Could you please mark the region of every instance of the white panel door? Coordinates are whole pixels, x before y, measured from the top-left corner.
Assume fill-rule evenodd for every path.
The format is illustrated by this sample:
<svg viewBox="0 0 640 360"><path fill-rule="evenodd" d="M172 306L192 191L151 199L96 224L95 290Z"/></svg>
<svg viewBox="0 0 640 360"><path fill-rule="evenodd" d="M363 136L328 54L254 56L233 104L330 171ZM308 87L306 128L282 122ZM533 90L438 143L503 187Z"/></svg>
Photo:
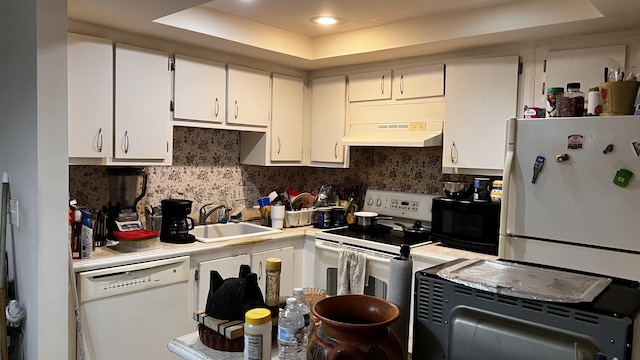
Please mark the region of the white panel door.
<svg viewBox="0 0 640 360"><path fill-rule="evenodd" d="M231 65L229 65L227 74L228 100L227 124L267 127L269 122L270 102L270 81L269 74L264 71Z"/></svg>
<svg viewBox="0 0 640 360"><path fill-rule="evenodd" d="M113 156L113 46L112 41L83 35L68 33L68 157L76 157L105 158Z"/></svg>
<svg viewBox="0 0 640 360"><path fill-rule="evenodd" d="M611 59L616 60L623 68L625 63L626 45L619 45L615 46L549 52L546 59L545 85L544 94L549 87L562 87L566 89L567 83L579 82L581 85L581 91L586 94L589 88L597 86L604 81L604 68L609 65Z"/></svg>
<svg viewBox="0 0 640 360"><path fill-rule="evenodd" d="M505 149L506 119L516 116L518 81L518 56L503 57L468 60L447 64L443 153L442 160L444 168L456 168L502 170L504 161Z"/></svg>
<svg viewBox="0 0 640 360"><path fill-rule="evenodd" d="M231 278L233 277L237 278L239 274L240 265L250 265L251 259L248 253L235 256L227 257L198 263L198 271L199 277L197 285L197 294L196 311L205 310L207 298L210 286L210 271L215 270L220 274L223 279ZM255 271L252 267L252 271L255 272Z"/></svg>
<svg viewBox="0 0 640 360"><path fill-rule="evenodd" d="M344 163L344 146L340 144L345 132L346 106L346 80L345 76L338 76L334 77L313 79L312 91L311 146L311 153L310 157L312 162Z"/></svg>
<svg viewBox="0 0 640 360"><path fill-rule="evenodd" d="M165 159L169 153L169 133L172 129L170 109L171 87L171 75L168 54L162 52L140 48L122 44L116 44L115 75L115 157L122 159Z"/></svg>
<svg viewBox="0 0 640 360"><path fill-rule="evenodd" d="M281 259L282 263L280 283L280 296L293 296L293 275L294 271L293 254L293 247L288 247L260 252L251 254L251 270L258 275L258 282L263 295L266 296L266 272L265 267L267 258L277 258Z"/></svg>
<svg viewBox="0 0 640 360"><path fill-rule="evenodd" d="M303 105L304 101L303 97L304 85L302 78L288 76L277 74L273 74L271 136L271 161L302 161L303 135Z"/></svg>
<svg viewBox="0 0 640 360"><path fill-rule="evenodd" d="M392 94L391 81L391 70L383 70L379 71L371 72L349 75L349 101L352 102L391 99Z"/></svg>
<svg viewBox="0 0 640 360"><path fill-rule="evenodd" d="M226 69L224 64L177 54L175 58L174 87L174 118L217 123L223 123L225 118L226 94Z"/></svg>
<svg viewBox="0 0 640 360"><path fill-rule="evenodd" d="M414 68L401 69L394 71L393 88L394 98L398 100L422 98L427 97L440 96L444 95L444 65L435 65L433 66L426 66Z"/></svg>

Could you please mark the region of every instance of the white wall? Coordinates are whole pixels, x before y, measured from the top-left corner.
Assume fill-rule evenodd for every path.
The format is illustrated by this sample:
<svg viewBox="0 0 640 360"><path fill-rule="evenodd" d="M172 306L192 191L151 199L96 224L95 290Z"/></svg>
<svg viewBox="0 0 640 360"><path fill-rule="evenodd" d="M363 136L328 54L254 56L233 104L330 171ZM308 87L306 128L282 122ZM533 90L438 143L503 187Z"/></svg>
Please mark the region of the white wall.
<svg viewBox="0 0 640 360"><path fill-rule="evenodd" d="M66 52L67 0L3 0L0 6L0 21L3 25L0 34L0 46L3 56L3 65L0 69L0 106L3 110L0 118L0 171L9 173L11 197L19 202L20 227L11 227L7 248L12 244L9 267L16 269L17 299L26 306L27 314L23 347L26 359L69 359L68 340L68 251L66 213L68 197L67 146Z"/></svg>

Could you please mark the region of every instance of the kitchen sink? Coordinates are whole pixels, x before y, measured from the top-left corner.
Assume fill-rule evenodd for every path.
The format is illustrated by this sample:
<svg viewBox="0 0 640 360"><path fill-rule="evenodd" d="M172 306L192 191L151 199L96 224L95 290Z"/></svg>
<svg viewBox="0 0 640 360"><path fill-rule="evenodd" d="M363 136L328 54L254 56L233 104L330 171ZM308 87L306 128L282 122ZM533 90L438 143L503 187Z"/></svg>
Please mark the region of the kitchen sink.
<svg viewBox="0 0 640 360"><path fill-rule="evenodd" d="M240 223L220 223L216 224L200 225L195 226L189 233L194 235L197 240L203 242L214 242L257 236L280 233L281 230L249 223L242 222Z"/></svg>

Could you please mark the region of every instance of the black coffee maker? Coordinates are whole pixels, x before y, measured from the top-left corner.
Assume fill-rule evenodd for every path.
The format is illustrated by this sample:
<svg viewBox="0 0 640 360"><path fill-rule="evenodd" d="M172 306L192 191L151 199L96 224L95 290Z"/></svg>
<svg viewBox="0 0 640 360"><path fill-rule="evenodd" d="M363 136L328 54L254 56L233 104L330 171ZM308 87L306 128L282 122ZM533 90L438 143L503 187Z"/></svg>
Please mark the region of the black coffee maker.
<svg viewBox="0 0 640 360"><path fill-rule="evenodd" d="M195 242L195 236L187 232L193 229L195 224L194 219L189 217L192 207L192 201L183 199L166 199L161 201L162 211L162 222L160 238L162 242L183 244Z"/></svg>

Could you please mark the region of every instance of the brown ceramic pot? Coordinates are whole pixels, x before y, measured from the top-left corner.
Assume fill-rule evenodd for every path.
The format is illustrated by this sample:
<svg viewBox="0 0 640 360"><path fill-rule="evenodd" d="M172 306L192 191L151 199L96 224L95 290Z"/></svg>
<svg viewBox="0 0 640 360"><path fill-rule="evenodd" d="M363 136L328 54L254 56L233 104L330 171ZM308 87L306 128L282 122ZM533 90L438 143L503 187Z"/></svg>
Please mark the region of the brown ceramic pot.
<svg viewBox="0 0 640 360"><path fill-rule="evenodd" d="M389 325L399 317L400 311L396 305L383 299L367 295L358 295L352 294L328 297L319 301L314 305L312 310L315 316L320 320L320 324L314 330L309 341L307 359L318 360L349 359L403 359L402 347L396 335L390 330Z"/></svg>

